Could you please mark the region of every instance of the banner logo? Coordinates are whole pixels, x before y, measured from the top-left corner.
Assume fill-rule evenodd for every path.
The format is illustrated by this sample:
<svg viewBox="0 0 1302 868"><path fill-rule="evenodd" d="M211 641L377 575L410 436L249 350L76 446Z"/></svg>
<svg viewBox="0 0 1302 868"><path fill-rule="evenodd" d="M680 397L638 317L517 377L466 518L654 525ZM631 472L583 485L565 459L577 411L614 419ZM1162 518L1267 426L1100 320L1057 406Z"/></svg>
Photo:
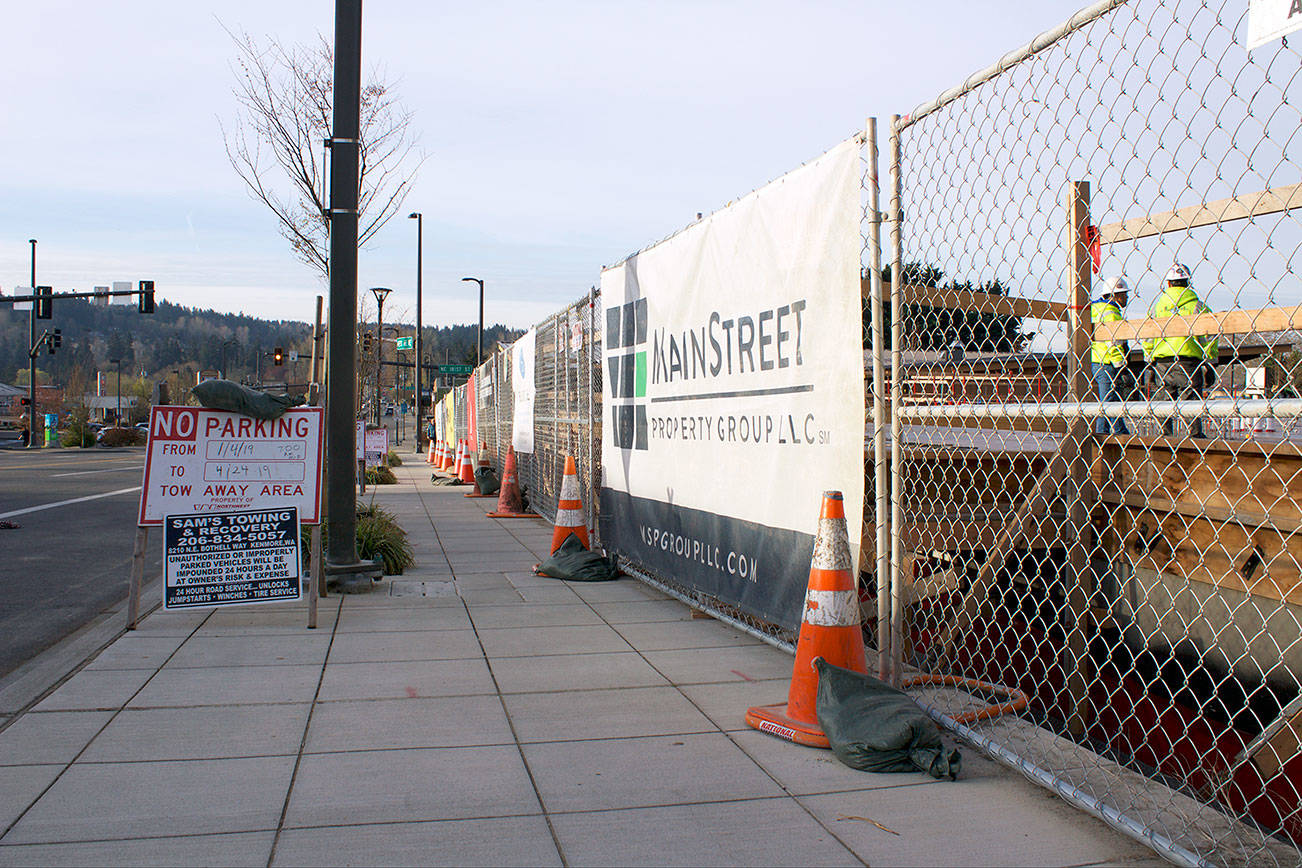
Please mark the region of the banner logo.
<svg viewBox="0 0 1302 868"><path fill-rule="evenodd" d="M647 299L639 298L606 310L606 332L607 394L610 399L615 447L622 450L648 450L647 395Z"/></svg>

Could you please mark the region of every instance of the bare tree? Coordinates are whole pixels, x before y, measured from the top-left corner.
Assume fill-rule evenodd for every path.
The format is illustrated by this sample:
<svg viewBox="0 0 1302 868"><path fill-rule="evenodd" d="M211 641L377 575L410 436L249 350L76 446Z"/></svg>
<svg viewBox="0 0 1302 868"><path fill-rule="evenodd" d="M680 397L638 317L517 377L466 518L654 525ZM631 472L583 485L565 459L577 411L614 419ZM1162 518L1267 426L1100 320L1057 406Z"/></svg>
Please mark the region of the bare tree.
<svg viewBox="0 0 1302 868"><path fill-rule="evenodd" d="M274 213L296 256L328 280L328 187L324 143L331 135L333 46L320 34L316 46L285 45L271 37L263 46L246 33L227 31L239 51L233 69L237 82L232 90L239 107L232 129L221 126L229 162L254 196ZM424 158L414 152L415 138L411 131L412 113L398 102L391 83L372 79L361 91L360 143L359 246L363 246L399 210Z"/></svg>

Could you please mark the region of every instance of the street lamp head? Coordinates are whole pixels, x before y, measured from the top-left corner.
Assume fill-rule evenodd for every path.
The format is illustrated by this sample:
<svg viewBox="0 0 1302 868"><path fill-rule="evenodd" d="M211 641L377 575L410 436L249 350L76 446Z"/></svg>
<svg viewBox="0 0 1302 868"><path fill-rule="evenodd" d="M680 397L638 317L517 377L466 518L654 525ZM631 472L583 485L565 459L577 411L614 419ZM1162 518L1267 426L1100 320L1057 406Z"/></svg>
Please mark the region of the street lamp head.
<svg viewBox="0 0 1302 868"><path fill-rule="evenodd" d="M33 245L37 244L37 239L32 238L34 239L29 239L28 243Z"/></svg>
<svg viewBox="0 0 1302 868"><path fill-rule="evenodd" d="M482 286L484 282L480 279L475 277L465 277L461 279L464 282L476 282Z"/></svg>
<svg viewBox="0 0 1302 868"><path fill-rule="evenodd" d="M408 215L408 219L420 219L422 216L420 212L413 212Z"/></svg>
<svg viewBox="0 0 1302 868"><path fill-rule="evenodd" d="M383 301L392 290L390 288L380 287L374 287L369 289L375 296L377 300L382 303Z"/></svg>

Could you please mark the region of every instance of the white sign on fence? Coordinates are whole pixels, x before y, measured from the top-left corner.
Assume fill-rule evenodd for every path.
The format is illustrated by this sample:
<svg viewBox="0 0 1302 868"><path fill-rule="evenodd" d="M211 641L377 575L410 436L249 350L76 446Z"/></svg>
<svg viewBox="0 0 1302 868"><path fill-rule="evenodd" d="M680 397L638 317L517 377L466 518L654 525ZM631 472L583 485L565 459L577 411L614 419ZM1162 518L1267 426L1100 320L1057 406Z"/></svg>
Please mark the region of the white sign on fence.
<svg viewBox="0 0 1302 868"><path fill-rule="evenodd" d="M1248 19L1247 48L1250 51L1302 28L1302 0L1250 0Z"/></svg>
<svg viewBox="0 0 1302 868"><path fill-rule="evenodd" d="M299 539L300 529L296 508L289 508L166 516L164 528L164 609L173 609L297 600L301 595Z"/></svg>
<svg viewBox="0 0 1302 868"><path fill-rule="evenodd" d="M513 344L511 349L512 385L514 400L512 434L514 450L518 453L532 454L534 450L533 436L535 389L534 380L535 362L536 330L531 328Z"/></svg>
<svg viewBox="0 0 1302 868"><path fill-rule="evenodd" d="M323 409L314 407L292 408L277 420L263 421L232 412L179 406L156 406L151 409L149 436L138 520L138 525L162 525L165 516L245 509L296 508L304 525L319 522L321 462L323 435Z"/></svg>

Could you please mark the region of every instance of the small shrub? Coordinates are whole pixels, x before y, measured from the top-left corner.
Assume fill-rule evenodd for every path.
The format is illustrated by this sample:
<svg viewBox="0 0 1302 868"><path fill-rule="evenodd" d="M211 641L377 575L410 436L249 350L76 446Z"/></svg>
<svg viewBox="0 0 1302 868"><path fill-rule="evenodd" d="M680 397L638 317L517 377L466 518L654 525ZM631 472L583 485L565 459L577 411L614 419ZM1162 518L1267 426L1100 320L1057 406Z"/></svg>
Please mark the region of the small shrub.
<svg viewBox="0 0 1302 868"><path fill-rule="evenodd" d="M401 466L403 462L396 451L391 450L387 453L386 460L387 466L391 468Z"/></svg>
<svg viewBox="0 0 1302 868"><path fill-rule="evenodd" d="M389 518L380 516L363 516L358 518L357 529L357 545L359 558L366 560L381 558L385 575L401 575L406 568L414 563L414 555L405 531Z"/></svg>
<svg viewBox="0 0 1302 868"><path fill-rule="evenodd" d="M60 434L60 444L65 447L89 448L95 446L95 433L85 422L79 423L75 420Z"/></svg>
<svg viewBox="0 0 1302 868"><path fill-rule="evenodd" d="M397 478L389 468L385 466L373 467L366 468L366 483L369 485L384 485L397 483Z"/></svg>
<svg viewBox="0 0 1302 868"><path fill-rule="evenodd" d="M107 447L115 447L145 445L146 437L145 432L139 429L126 427L103 428L99 441L100 445Z"/></svg>
<svg viewBox="0 0 1302 868"><path fill-rule="evenodd" d="M375 504L373 500L368 504L356 503L357 531L357 549L360 560L370 560L380 556L383 562L385 575L398 575L415 563L414 554L407 539L407 535L390 512ZM310 552L311 526L303 526L301 530L301 550L304 573L310 568ZM322 548L324 552L328 547L329 524L325 522L322 526Z"/></svg>

